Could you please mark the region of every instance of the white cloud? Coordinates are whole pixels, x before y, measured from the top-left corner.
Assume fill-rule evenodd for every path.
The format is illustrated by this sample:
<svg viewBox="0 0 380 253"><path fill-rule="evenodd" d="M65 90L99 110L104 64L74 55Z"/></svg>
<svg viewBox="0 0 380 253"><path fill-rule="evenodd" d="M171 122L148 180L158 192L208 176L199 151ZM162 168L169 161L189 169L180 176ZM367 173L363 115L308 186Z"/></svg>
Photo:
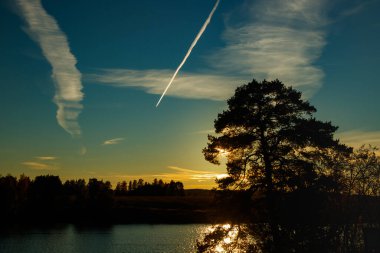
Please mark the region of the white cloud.
<svg viewBox="0 0 380 253"><path fill-rule="evenodd" d="M18 5L20 9L22 17L24 18L27 25L27 34L38 43L42 50L43 54L52 67L52 77L55 83L56 90L54 100L58 108L56 116L60 126L73 136L77 136L81 134L80 126L77 121L79 115L82 109L82 105L80 103L83 98L81 79L81 74L76 67L77 60L70 51L69 45L65 34L60 29L56 20L45 11L40 0L18 0Z"/></svg>
<svg viewBox="0 0 380 253"><path fill-rule="evenodd" d="M54 166L42 163L36 162L26 161L28 162L23 162L22 165L26 166L30 169L37 170L56 170L58 169L54 167Z"/></svg>
<svg viewBox="0 0 380 253"><path fill-rule="evenodd" d="M326 43L325 38L326 34L323 30L323 25L327 22L323 11L324 1L300 0L283 1L279 0L272 1L262 1L248 6L249 16L243 25L228 24L223 36L227 46L214 54L210 60L214 67L225 73L238 73L242 76L248 76L252 75L257 79L278 79L289 85L302 89L309 97L321 84L324 72L313 64L319 57L323 48Z"/></svg>
<svg viewBox="0 0 380 253"><path fill-rule="evenodd" d="M287 84L302 90L306 97L310 97L321 85L325 73L314 64L319 57L326 42L326 33L323 28L327 22L324 10L326 5L325 1L301 0L284 1L280 0L262 0L257 3L246 1L244 21L237 24L230 22L235 14L231 14L226 22L226 29L223 36L226 46L206 57L209 64L209 69L202 72L186 72L179 75L176 80L176 85L170 89L168 95L185 98L224 100L232 95L236 87L254 78L258 80L265 79L278 79ZM161 94L171 76L172 70L151 70L110 69L89 76L93 81L123 87L138 87L152 94ZM243 18L239 14L239 19Z"/></svg>
<svg viewBox="0 0 380 253"><path fill-rule="evenodd" d="M58 159L56 158L58 157L50 156L38 156L40 157L35 157L39 160L46 161L50 161Z"/></svg>
<svg viewBox="0 0 380 253"><path fill-rule="evenodd" d="M225 100L233 94L235 87L243 82L243 79L239 79L239 77L234 77L230 76L226 77L219 75L208 74L190 73L184 72L176 78L176 85L170 88L167 94L171 96L177 97L201 99L220 100ZM119 69L109 69L97 74L89 74L88 78L93 81L108 84L119 87L135 87L140 88L151 94L161 94L162 92L163 85L169 81L172 70L141 70Z"/></svg>
<svg viewBox="0 0 380 253"><path fill-rule="evenodd" d="M115 139L105 140L103 143L103 145L114 145L118 144L124 140L124 138L113 138Z"/></svg>

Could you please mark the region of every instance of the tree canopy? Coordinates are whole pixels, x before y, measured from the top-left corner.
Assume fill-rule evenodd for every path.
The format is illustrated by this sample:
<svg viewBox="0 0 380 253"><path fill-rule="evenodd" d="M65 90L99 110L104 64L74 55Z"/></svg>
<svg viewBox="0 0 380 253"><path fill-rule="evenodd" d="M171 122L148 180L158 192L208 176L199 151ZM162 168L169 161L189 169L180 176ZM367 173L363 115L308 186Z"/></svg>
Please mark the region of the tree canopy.
<svg viewBox="0 0 380 253"><path fill-rule="evenodd" d="M376 154L377 148L364 146L354 151L334 138L334 134L338 128L330 123L317 120L314 116L316 108L302 98L301 92L286 86L278 80L258 82L254 80L237 88L234 95L227 101L229 107L218 115L214 123L215 135L209 135L207 147L203 149L205 159L212 163L217 164L226 161L228 177L216 181L222 189L237 189L241 191L222 191L221 197L238 200L227 208L237 210L239 216L246 215L248 222L233 224L226 227L218 225L197 244L197 252L215 252L217 248L230 252L238 251L251 252L322 252L333 249L354 252L364 251L359 238L355 238L364 223L378 226L380 186L380 157ZM325 226L331 222L335 225ZM379 247L372 244L373 249ZM361 225L356 227L356 221ZM258 190L258 194L251 193Z"/></svg>
<svg viewBox="0 0 380 253"><path fill-rule="evenodd" d="M290 191L298 189L324 188L324 190L334 190L333 178L337 172L332 169L326 168L326 156L335 153L348 153L352 150L335 139L333 135L338 127L334 126L329 122L323 122L316 119L313 115L317 109L302 98L301 92L286 86L280 80L258 82L254 80L237 88L234 95L227 101L228 109L219 114L214 123L216 135L208 135L208 146L203 149L205 159L214 164L220 164L221 155L225 156L227 171L229 176L217 181L222 189L227 189L232 187L240 189L261 190L266 193L277 191Z"/></svg>

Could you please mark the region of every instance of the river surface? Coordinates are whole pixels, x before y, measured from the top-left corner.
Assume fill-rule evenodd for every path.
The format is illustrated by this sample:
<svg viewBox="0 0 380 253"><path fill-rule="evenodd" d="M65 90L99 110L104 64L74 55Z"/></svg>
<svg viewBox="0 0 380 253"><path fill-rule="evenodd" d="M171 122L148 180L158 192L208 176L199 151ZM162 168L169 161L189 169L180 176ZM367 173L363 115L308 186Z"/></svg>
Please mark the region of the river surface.
<svg viewBox="0 0 380 253"><path fill-rule="evenodd" d="M207 232L207 225L192 224L188 225L116 225L108 227L98 228L85 228L72 225L65 225L53 228L28 229L7 231L0 234L0 253L7 253L82 253L86 252L97 253L125 253L130 252L136 253L145 252L149 253L156 252L195 252L196 241L201 238L203 233Z"/></svg>

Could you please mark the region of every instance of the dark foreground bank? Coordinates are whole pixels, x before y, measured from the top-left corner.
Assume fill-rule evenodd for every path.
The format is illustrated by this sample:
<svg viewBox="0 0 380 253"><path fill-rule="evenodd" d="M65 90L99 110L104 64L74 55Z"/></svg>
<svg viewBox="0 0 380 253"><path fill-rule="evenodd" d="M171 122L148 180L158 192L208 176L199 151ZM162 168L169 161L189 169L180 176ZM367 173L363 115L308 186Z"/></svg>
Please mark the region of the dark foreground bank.
<svg viewBox="0 0 380 253"><path fill-rule="evenodd" d="M376 197L360 196L349 196L305 193L283 194L276 196L270 210L266 206L265 198L252 199L243 192L232 192L226 193L201 190L189 190L182 196L113 196L107 199L78 200L74 198L70 198L63 201L49 201L31 202L24 206L10 209L2 214L3 220L2 224L47 224L57 223L100 224L179 224L202 223L208 224L223 223L263 223L270 222L273 218L277 223L289 224L380 224L380 199Z"/></svg>
<svg viewBox="0 0 380 253"><path fill-rule="evenodd" d="M39 201L27 202L25 205L7 209L5 213L3 205L2 217L5 217L3 225L22 224L36 225L42 224L66 223L100 225L105 224L177 224L200 223L210 223L227 221L227 217L217 211L215 199L213 192L200 190L193 191L189 190L184 196L110 196L105 198L89 199L79 199L74 196L64 199L56 199L52 201Z"/></svg>
<svg viewBox="0 0 380 253"><path fill-rule="evenodd" d="M75 223L98 224L175 224L198 223L264 223L273 222L285 224L380 224L380 197L374 196L337 194L305 189L298 190L290 193L278 192L268 196L263 193L243 191L184 190L182 183L172 181L168 184L156 179L152 184L141 181L130 182L131 187L127 187L127 183L122 183L113 191L110 183L91 178L87 184L84 180L70 180L62 184L58 176L37 176L32 182L28 177L22 176L18 179L11 176L0 177L0 215L3 219L2 224L30 224Z"/></svg>

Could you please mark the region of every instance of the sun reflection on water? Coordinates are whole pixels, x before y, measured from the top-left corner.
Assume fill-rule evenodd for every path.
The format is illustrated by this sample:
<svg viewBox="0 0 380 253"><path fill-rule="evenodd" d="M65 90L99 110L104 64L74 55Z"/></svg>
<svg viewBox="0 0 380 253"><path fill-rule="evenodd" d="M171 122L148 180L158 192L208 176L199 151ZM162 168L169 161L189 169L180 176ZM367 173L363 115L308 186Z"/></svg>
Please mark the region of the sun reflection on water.
<svg viewBox="0 0 380 253"><path fill-rule="evenodd" d="M213 225L206 227L203 234L205 239L207 242L209 250L205 252L216 252L220 253L227 252L243 252L242 249L244 245L251 244L255 244L255 239L247 235L245 230L246 226L244 225L235 225L227 223L225 224L221 224Z"/></svg>

